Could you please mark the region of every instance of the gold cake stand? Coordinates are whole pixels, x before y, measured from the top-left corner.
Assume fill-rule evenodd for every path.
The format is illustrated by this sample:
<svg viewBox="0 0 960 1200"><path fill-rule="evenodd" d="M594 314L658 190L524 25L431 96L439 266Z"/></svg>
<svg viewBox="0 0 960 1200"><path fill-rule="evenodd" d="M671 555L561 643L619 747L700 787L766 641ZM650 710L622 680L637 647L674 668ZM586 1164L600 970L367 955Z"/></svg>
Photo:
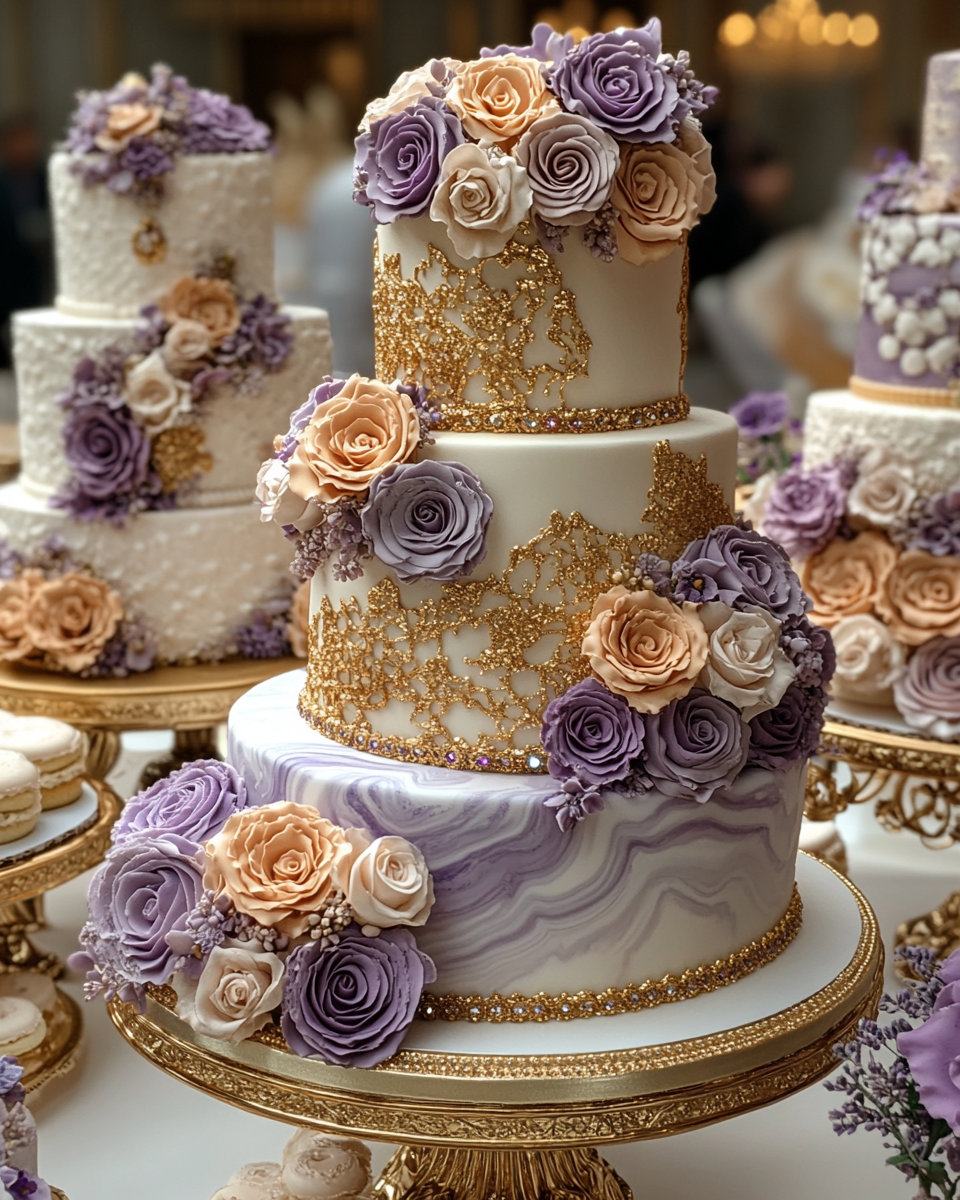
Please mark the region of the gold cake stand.
<svg viewBox="0 0 960 1200"><path fill-rule="evenodd" d="M337 1068L291 1054L275 1027L235 1047L197 1035L174 1014L176 997L170 988L153 989L144 1015L116 1000L110 1006L110 1016L124 1037L155 1066L210 1095L256 1114L331 1133L401 1143L376 1185L375 1196L389 1200L630 1200L631 1189L600 1156L596 1147L681 1133L760 1108L794 1093L826 1075L837 1065L832 1046L851 1037L861 1018L877 1014L884 952L873 912L861 894L832 868L816 864L807 871L828 872L850 893L844 897L832 883L829 895L859 915L859 940L842 969L825 987L769 1016L707 1036L624 1049L574 1053L522 1054L452 1053L429 1049L405 1049L373 1070ZM563 1025L563 1047L577 1045L576 1026L595 1022L574 1021ZM830 929L829 907L822 926Z"/></svg>
<svg viewBox="0 0 960 1200"><path fill-rule="evenodd" d="M267 679L303 665L300 659L286 657L277 659L247 659L218 663L159 668L120 679L83 679L63 674L47 673L10 664L0 664L0 707L19 715L41 715L56 718L85 730L91 740L87 766L94 778L105 779L119 756L121 731L174 729L175 745L169 757L149 765L142 783L149 783L190 759L218 756L216 748L216 726L224 722L233 703L250 688Z"/></svg>
<svg viewBox="0 0 960 1200"><path fill-rule="evenodd" d="M122 802L113 790L101 781L89 778L85 781L97 793L97 810L91 821L54 844L33 854L0 863L0 972L29 971L46 974L55 979L62 973L63 965L56 956L38 950L29 938L44 927L41 902L44 893L78 876L101 861L109 845L111 830L121 810ZM57 987L55 1009L47 1018L47 1036L39 1047L20 1056L24 1072L23 1084L29 1093L35 1094L51 1080L66 1073L74 1065L81 1040L82 1024L79 1006Z"/></svg>

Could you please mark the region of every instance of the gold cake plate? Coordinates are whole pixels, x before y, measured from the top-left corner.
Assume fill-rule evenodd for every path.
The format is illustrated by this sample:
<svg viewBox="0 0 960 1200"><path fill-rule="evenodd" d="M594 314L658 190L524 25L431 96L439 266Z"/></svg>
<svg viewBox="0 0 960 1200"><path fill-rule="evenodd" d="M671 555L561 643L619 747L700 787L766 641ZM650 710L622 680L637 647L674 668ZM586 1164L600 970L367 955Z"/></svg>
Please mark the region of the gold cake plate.
<svg viewBox="0 0 960 1200"><path fill-rule="evenodd" d="M388 1200L588 1200L629 1200L631 1190L598 1155L597 1146L677 1134L768 1105L821 1079L834 1068L833 1044L849 1039L862 1017L876 1015L882 977L883 951L875 916L861 893L833 869L802 853L797 863L797 883L804 902L804 922L798 937L775 961L730 987L674 1004L613 1017L529 1025L415 1022L398 1054L373 1070L336 1068L251 1039L235 1047L196 1034L167 1007L151 997L145 1014L114 1000L109 1013L123 1036L157 1067L212 1096L266 1117L333 1133L401 1143L377 1185L376 1195Z"/></svg>
<svg viewBox="0 0 960 1200"><path fill-rule="evenodd" d="M0 707L19 715L41 715L56 718L85 730L91 740L87 771L99 779L106 778L119 756L121 731L173 729L176 741L171 756L147 769L152 773L143 783L149 782L191 758L216 757L215 727L225 721L233 703L250 688L278 674L303 666L303 660L287 656L277 659L249 659L174 667L164 667L118 679L83 679L63 674L48 673L8 664L0 664Z"/></svg>
<svg viewBox="0 0 960 1200"><path fill-rule="evenodd" d="M35 948L29 936L44 928L42 894L78 876L101 861L110 842L110 833L123 804L111 787L90 777L84 781L84 796L77 803L89 808L89 800L96 798L95 811L75 829L66 829L59 838L38 849L36 853L0 859L0 972L31 971L58 978L64 967L56 956ZM46 1016L47 1034L43 1042L35 1049L20 1056L26 1090L34 1096L51 1080L67 1073L75 1064L81 1042L82 1022L79 1006L57 987L54 1011ZM12 853L16 844L0 848ZM68 813L67 806L56 815Z"/></svg>

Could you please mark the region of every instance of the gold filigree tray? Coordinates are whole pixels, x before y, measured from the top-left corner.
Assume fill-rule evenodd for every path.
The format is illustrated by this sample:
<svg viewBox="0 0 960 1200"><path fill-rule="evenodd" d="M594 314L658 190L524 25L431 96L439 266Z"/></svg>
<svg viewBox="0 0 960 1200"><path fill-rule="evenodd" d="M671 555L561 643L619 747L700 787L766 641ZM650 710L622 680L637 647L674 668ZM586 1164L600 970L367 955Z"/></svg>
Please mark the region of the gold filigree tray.
<svg viewBox="0 0 960 1200"><path fill-rule="evenodd" d="M82 1041L82 1017L79 1007L72 998L58 988L56 992L56 1005L52 1013L46 1016L47 1034L43 1042L34 1050L20 1056L20 1063L24 1070L22 1082L29 1095L35 1099L44 1087L52 1081L68 1073L76 1064Z"/></svg>
<svg viewBox="0 0 960 1200"><path fill-rule="evenodd" d="M261 1115L331 1132L406 1143L388 1167L376 1194L391 1200L417 1195L416 1186L450 1187L455 1200L477 1194L465 1183L475 1176L513 1186L515 1197L553 1195L628 1197L629 1191L588 1147L680 1133L773 1103L824 1076L834 1067L833 1044L848 1039L862 1017L876 1014L882 978L883 950L875 918L865 898L836 871L803 854L796 874L805 905L805 924L795 943L777 961L731 988L665 1008L597 1021L516 1027L417 1022L395 1058L371 1070L335 1068L255 1040L231 1046L198 1035L153 997L144 1015L115 1000L109 1014L124 1037L156 1066L212 1096ZM672 1030L695 1035L661 1039L660 1032ZM738 1024L736 1011L752 1014Z"/></svg>

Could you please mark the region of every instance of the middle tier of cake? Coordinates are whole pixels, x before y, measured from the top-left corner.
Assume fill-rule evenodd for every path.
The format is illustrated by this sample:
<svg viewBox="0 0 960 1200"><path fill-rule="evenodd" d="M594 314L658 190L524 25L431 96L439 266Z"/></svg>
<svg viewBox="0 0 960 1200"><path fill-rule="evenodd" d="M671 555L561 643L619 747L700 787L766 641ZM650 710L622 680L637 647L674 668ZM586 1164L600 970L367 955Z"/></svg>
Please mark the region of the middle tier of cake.
<svg viewBox="0 0 960 1200"><path fill-rule="evenodd" d="M549 777L485 774L392 762L336 745L309 729L293 712L303 673L293 672L255 687L236 703L230 713L228 759L245 779L251 805L290 801L313 807L336 825L405 838L421 851L433 878L436 899L428 922L416 931L418 946L435 961L438 975L431 993L471 996L575 992L627 987L715 962L749 946L776 927L790 906L804 793L805 763L797 762L776 772L749 768L705 804L669 797L656 790L633 797L605 790L603 812L564 834L543 801L558 788Z"/></svg>

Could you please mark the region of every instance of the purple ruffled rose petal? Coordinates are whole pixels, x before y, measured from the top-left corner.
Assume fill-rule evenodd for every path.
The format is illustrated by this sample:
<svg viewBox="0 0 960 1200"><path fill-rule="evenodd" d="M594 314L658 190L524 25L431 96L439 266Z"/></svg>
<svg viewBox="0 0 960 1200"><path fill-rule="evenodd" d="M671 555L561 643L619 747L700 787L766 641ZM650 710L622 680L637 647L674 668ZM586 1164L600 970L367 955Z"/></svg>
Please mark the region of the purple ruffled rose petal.
<svg viewBox="0 0 960 1200"><path fill-rule="evenodd" d="M208 759L186 764L128 800L112 833L112 841L118 845L144 835L173 834L200 845L220 830L230 815L248 806L249 800L244 781L230 765L216 760Z"/></svg>
<svg viewBox="0 0 960 1200"><path fill-rule="evenodd" d="M495 48L483 48L480 52L480 58L499 57L508 54L534 59L547 63L557 63L573 50L576 44L573 35L557 33L548 23L540 22L534 26L531 35L531 44L517 47L502 44Z"/></svg>
<svg viewBox="0 0 960 1200"><path fill-rule="evenodd" d="M181 136L180 151L185 154L231 153L262 151L272 148L269 128L255 118L248 108L232 103L228 96L203 89L189 88L189 110Z"/></svg>
<svg viewBox="0 0 960 1200"><path fill-rule="evenodd" d="M769 770L776 770L794 761L808 758L816 751L827 697L821 689L804 688L795 680L787 689L777 706L752 718L750 722L750 743L748 765Z"/></svg>
<svg viewBox="0 0 960 1200"><path fill-rule="evenodd" d="M220 344L214 356L216 361L224 366L254 364L269 372L275 372L281 369L292 351L295 340L289 316L280 310L278 305L261 294L240 305L240 324L237 330Z"/></svg>
<svg viewBox="0 0 960 1200"><path fill-rule="evenodd" d="M805 688L827 689L835 673L837 662L836 651L830 631L824 627L813 624L806 615L793 619L781 629L780 646L797 669L796 682Z"/></svg>
<svg viewBox="0 0 960 1200"><path fill-rule="evenodd" d="M320 384L313 388L304 402L291 415L288 433L283 437L281 448L276 455L281 461L287 462L295 451L298 443L298 435L306 428L318 406L338 394L346 382L326 375Z"/></svg>
<svg viewBox="0 0 960 1200"><path fill-rule="evenodd" d="M72 409L63 427L65 455L77 488L86 496L96 500L133 492L146 481L150 454L150 443L126 407L114 408L99 404L86 404Z"/></svg>
<svg viewBox="0 0 960 1200"><path fill-rule="evenodd" d="M781 392L751 392L729 408L730 415L734 417L741 433L747 436L755 438L772 436L782 430L787 420L789 412L789 400L786 394Z"/></svg>
<svg viewBox="0 0 960 1200"><path fill-rule="evenodd" d="M947 741L960 740L960 636L933 638L918 648L908 660L906 671L894 685L894 699L898 712L910 726L932 737Z"/></svg>
<svg viewBox="0 0 960 1200"><path fill-rule="evenodd" d="M907 548L925 550L932 554L940 556L951 555L960 556L960 486L930 498L922 506L913 532Z"/></svg>
<svg viewBox="0 0 960 1200"><path fill-rule="evenodd" d="M128 171L136 180L143 181L152 180L173 170L175 165L173 157L162 147L148 137L133 137L120 156L120 166L123 171Z"/></svg>
<svg viewBox="0 0 960 1200"><path fill-rule="evenodd" d="M718 789L731 783L745 766L750 748L750 733L737 708L702 689L695 689L657 713L645 717L645 771L658 789L666 795L706 802Z"/></svg>
<svg viewBox="0 0 960 1200"><path fill-rule="evenodd" d="M703 600L718 599L734 609L745 609L755 606L767 609L782 621L802 616L811 606L784 550L769 539L755 532L732 525L723 525L713 530L705 537L692 542L679 558L692 582L703 582L702 596Z"/></svg>
<svg viewBox="0 0 960 1200"><path fill-rule="evenodd" d="M896 1047L906 1060L923 1105L932 1118L946 1120L955 1134L960 1133L960 983L953 981L947 983L936 999L931 1016L920 1025L899 1035Z"/></svg>
<svg viewBox="0 0 960 1200"><path fill-rule="evenodd" d="M85 355L76 363L70 385L58 396L57 403L64 408L72 409L91 404L97 404L116 410L124 405L122 393L125 381L126 354L120 345L107 346L95 359Z"/></svg>
<svg viewBox="0 0 960 1200"><path fill-rule="evenodd" d="M368 501L361 512L363 534L379 560L391 568L403 583L424 579L450 581L468 574L486 557L486 531L494 506L476 475L460 463L427 461L395 465L373 480Z"/></svg>
<svg viewBox="0 0 960 1200"><path fill-rule="evenodd" d="M616 141L586 118L578 115L560 112L537 120L524 134L515 151L515 157L525 167L533 198L533 211L545 225L547 240L557 235L552 230L568 225L585 225L603 207L612 192L619 163L619 151Z"/></svg>
<svg viewBox="0 0 960 1200"><path fill-rule="evenodd" d="M566 111L584 116L622 141L633 143L669 143L675 141L677 124L689 113L689 105L682 103L677 81L658 61L661 51L661 29L659 20L653 18L639 29L619 29L586 37L550 70L548 77L550 87L560 99Z"/></svg>
<svg viewBox="0 0 960 1200"><path fill-rule="evenodd" d="M287 959L281 1029L293 1052L336 1065L370 1068L396 1053L415 1015L424 986L437 978L433 961L418 950L412 933L404 928L387 929L371 939L353 925L341 932L338 943L321 948L317 940L297 947Z"/></svg>
<svg viewBox="0 0 960 1200"><path fill-rule="evenodd" d="M373 122L369 132L356 138L355 169L363 184L356 199L371 206L374 219L381 224L390 223L401 216L413 217L428 211L436 189L442 164L448 153L465 140L460 120L440 99L428 95L401 111Z"/></svg>
<svg viewBox="0 0 960 1200"><path fill-rule="evenodd" d="M576 776L587 783L601 785L625 778L630 774L632 763L642 752L644 741L644 725L641 716L629 706L624 698L611 692L595 679L591 678L574 685L547 705L543 715L542 742L549 756L548 769L551 775L562 780Z"/></svg>
<svg viewBox="0 0 960 1200"><path fill-rule="evenodd" d="M834 464L823 464L806 471L799 466L792 467L781 475L774 485L764 511L763 526L765 534L781 544L791 557L803 558L821 551L835 536L846 512L847 492L842 469Z"/></svg>

